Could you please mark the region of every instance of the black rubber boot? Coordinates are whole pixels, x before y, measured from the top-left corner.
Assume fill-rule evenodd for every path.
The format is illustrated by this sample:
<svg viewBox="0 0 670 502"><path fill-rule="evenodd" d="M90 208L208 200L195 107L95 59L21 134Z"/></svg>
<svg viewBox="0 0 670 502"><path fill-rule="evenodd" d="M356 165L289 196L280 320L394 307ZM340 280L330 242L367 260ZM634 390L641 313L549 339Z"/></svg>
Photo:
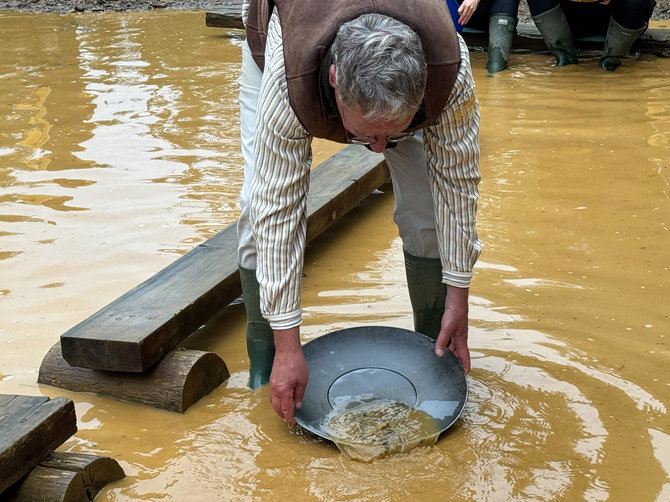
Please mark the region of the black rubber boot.
<svg viewBox="0 0 670 502"><path fill-rule="evenodd" d="M561 6L557 6L543 13L533 17L536 26L544 38L545 42L556 58L556 66L562 66L578 63L577 52L569 25Z"/></svg>
<svg viewBox="0 0 670 502"><path fill-rule="evenodd" d="M509 55L518 20L514 17L504 15L494 14L489 18L488 49L488 59L486 68L490 74L498 72L507 68Z"/></svg>
<svg viewBox="0 0 670 502"><path fill-rule="evenodd" d="M642 33L646 30L646 26L640 29L634 30L625 28L612 19L610 19L602 56L599 62L599 66L606 71L613 71L621 65L621 58L628 54L632 45Z"/></svg>
<svg viewBox="0 0 670 502"><path fill-rule="evenodd" d="M256 270L246 269L240 266L239 270L244 302L247 315L247 323L246 332L247 350L250 362L250 374L249 385L250 389L256 389L268 383L273 363L275 351L273 332L270 326L263 317L260 310L259 284L256 277Z"/></svg>
<svg viewBox="0 0 670 502"><path fill-rule="evenodd" d="M413 256L405 251L404 255L406 272L409 294L413 312L415 330L436 340L440 332L442 318L444 313L447 290L447 285L442 282L442 267L440 259Z"/></svg>

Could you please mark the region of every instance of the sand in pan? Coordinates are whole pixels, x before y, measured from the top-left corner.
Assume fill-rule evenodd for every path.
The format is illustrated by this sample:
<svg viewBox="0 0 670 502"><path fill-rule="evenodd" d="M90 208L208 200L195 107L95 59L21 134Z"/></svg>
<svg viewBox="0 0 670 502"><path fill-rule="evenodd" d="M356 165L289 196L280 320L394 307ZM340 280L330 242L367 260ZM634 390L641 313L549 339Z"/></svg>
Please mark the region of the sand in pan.
<svg viewBox="0 0 670 502"><path fill-rule="evenodd" d="M418 446L434 444L439 436L439 425L433 417L425 412L394 400L364 399L351 402L344 407L335 409L325 418L324 427L339 450L351 459L366 462L381 458L389 454L406 452Z"/></svg>

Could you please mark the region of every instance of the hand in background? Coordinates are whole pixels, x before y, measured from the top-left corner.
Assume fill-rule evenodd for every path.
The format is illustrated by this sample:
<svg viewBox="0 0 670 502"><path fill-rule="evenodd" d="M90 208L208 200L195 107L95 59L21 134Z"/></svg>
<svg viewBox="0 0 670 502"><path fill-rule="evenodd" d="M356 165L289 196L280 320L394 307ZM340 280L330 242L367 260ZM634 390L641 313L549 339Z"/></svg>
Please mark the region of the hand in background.
<svg viewBox="0 0 670 502"><path fill-rule="evenodd" d="M464 0L462 4L459 6L458 11L459 16L458 23L462 25L466 25L476 10L480 0Z"/></svg>

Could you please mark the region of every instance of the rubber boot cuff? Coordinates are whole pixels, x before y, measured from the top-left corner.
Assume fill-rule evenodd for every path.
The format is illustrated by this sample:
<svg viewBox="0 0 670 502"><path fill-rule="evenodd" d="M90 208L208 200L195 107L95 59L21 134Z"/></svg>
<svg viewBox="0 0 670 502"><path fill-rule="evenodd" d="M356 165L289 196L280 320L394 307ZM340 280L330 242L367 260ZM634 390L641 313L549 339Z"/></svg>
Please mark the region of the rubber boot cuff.
<svg viewBox="0 0 670 502"><path fill-rule="evenodd" d="M491 15L489 22L488 45L488 60L486 64L486 68L490 74L498 72L507 68L508 64L509 54L518 21L516 17L501 15Z"/></svg>
<svg viewBox="0 0 670 502"><path fill-rule="evenodd" d="M404 251L405 265L409 294L413 312L414 326L415 331L436 339L439 334L444 313L447 290L447 285L442 282L442 266L439 258L433 258L417 257Z"/></svg>
<svg viewBox="0 0 670 502"><path fill-rule="evenodd" d="M250 362L250 372L249 385L250 389L256 389L268 383L274 359L275 350L273 330L261 314L260 305L259 285L256 276L256 270L246 269L240 266L239 269L244 303L247 315L246 338L248 355Z"/></svg>

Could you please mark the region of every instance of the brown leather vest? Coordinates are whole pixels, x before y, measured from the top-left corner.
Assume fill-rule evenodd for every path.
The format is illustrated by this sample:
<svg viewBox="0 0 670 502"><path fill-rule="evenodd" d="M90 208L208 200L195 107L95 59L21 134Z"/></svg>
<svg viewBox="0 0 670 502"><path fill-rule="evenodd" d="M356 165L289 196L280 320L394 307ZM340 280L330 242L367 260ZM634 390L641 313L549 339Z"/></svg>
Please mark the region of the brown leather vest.
<svg viewBox="0 0 670 502"><path fill-rule="evenodd" d="M455 28L444 0L251 0L246 28L247 40L255 61L263 69L267 29L273 6L277 8L282 29L286 75L290 103L301 123L313 136L346 143L346 133L337 112L333 113L326 94L333 90L324 81L322 63L339 28L343 23L366 13L380 13L396 19L406 24L418 34L422 42L427 68L427 85L421 108L408 130L417 130L435 122L443 110L456 78L460 61L460 50Z"/></svg>

